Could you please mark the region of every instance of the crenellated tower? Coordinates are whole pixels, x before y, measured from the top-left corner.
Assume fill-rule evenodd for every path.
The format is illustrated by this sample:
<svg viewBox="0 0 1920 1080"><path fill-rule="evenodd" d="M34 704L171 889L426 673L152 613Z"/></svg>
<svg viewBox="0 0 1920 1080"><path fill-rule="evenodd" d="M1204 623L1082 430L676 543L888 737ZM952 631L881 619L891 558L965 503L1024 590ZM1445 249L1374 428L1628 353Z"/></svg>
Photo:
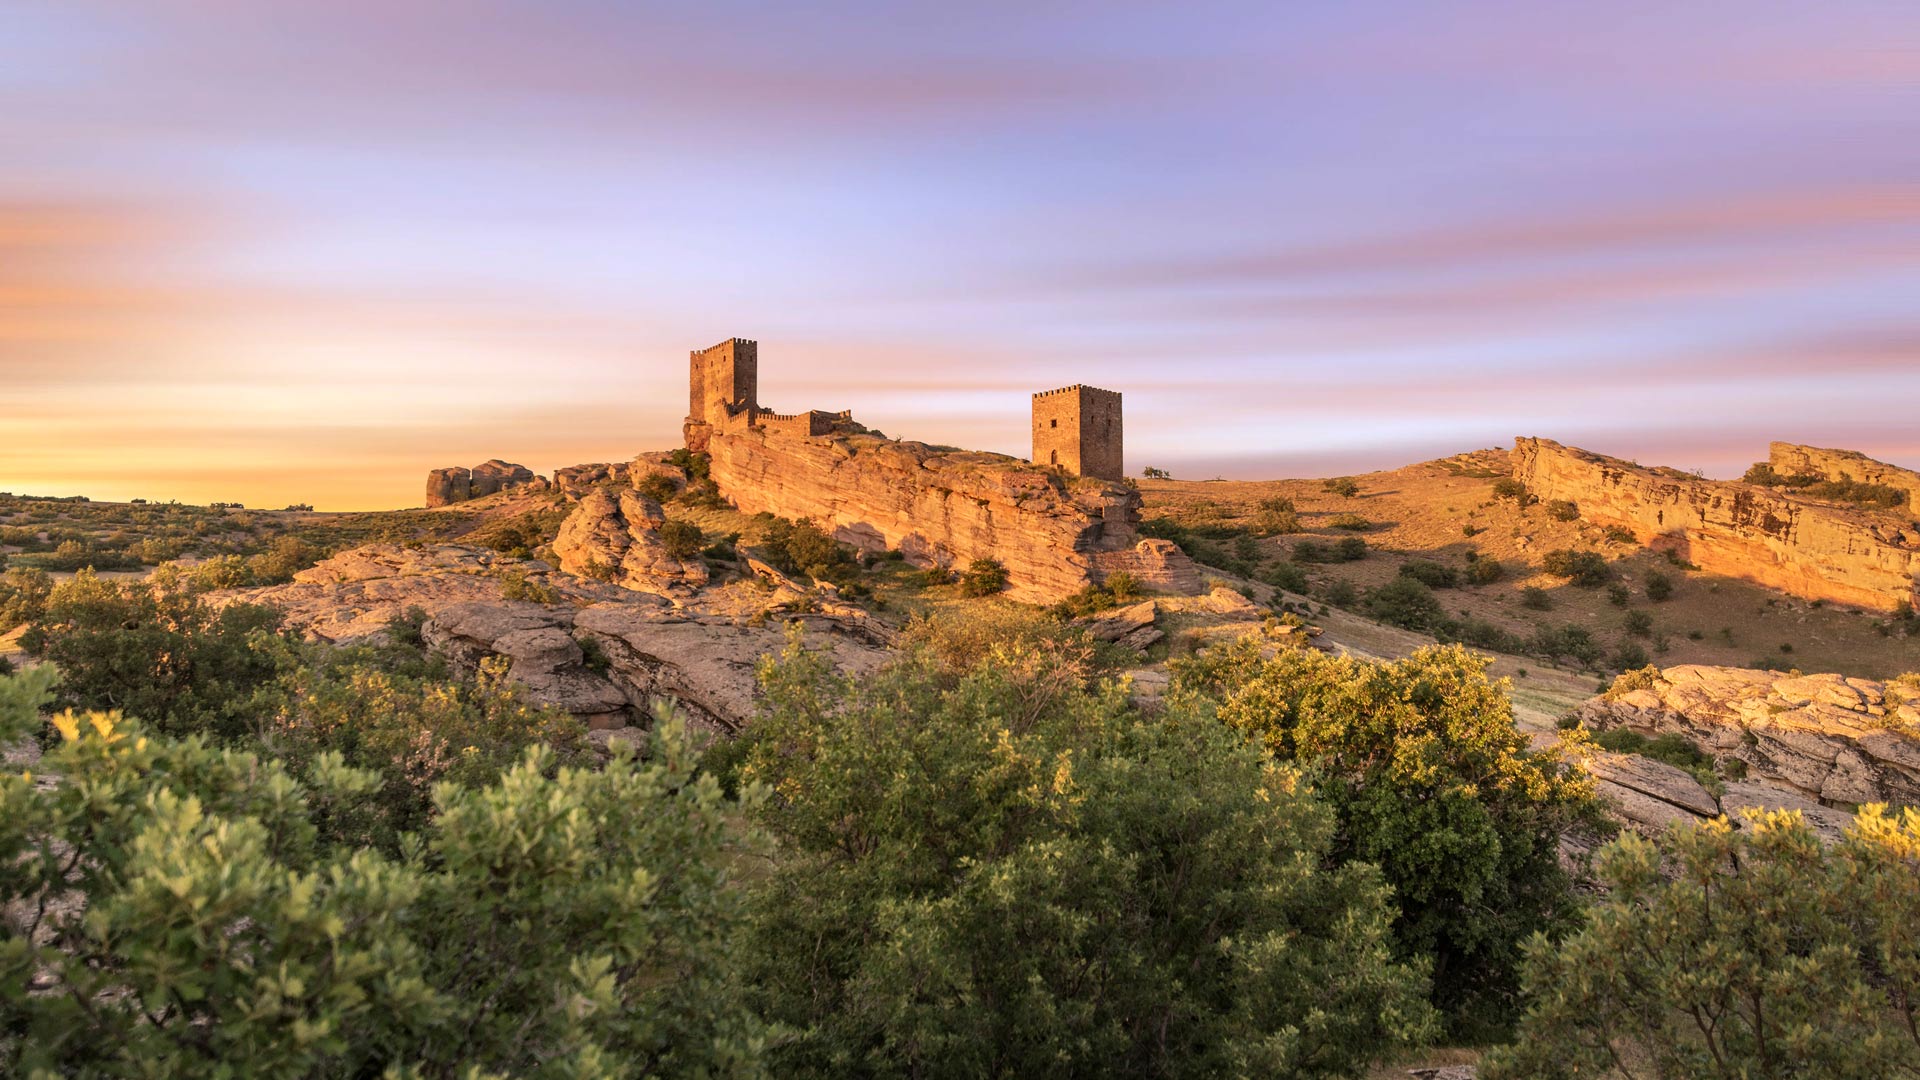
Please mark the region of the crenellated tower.
<svg viewBox="0 0 1920 1080"><path fill-rule="evenodd" d="M1059 467L1074 474L1117 481L1124 477L1122 397L1120 393L1079 384L1033 395L1033 463Z"/></svg>
<svg viewBox="0 0 1920 1080"><path fill-rule="evenodd" d="M714 346L690 352L690 406L684 429L686 445L697 452L705 452L711 432L725 429L732 418L745 416L750 420L757 408L757 341L731 338Z"/></svg>

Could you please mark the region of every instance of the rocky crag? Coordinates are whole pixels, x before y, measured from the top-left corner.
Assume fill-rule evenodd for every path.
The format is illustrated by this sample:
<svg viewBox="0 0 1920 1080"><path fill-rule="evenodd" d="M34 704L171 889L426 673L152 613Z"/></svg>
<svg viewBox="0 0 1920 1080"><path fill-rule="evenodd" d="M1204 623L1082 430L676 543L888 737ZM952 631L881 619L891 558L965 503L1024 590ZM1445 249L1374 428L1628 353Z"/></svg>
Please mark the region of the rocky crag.
<svg viewBox="0 0 1920 1080"><path fill-rule="evenodd" d="M426 506L430 508L451 505L487 496L500 491L549 483L524 466L494 459L472 468L452 467L430 470L426 486Z"/></svg>
<svg viewBox="0 0 1920 1080"><path fill-rule="evenodd" d="M667 518L661 505L631 489L614 493L597 489L588 492L561 525L552 547L563 571L583 577L612 582L633 591L687 595L705 585L710 577L706 562L697 554L675 555L660 535Z"/></svg>
<svg viewBox="0 0 1920 1080"><path fill-rule="evenodd" d="M1920 599L1920 525L1907 515L1844 508L1756 485L1706 480L1676 470L1648 468L1541 439L1520 438L1512 456L1513 473L1538 499L1572 501L1585 521L1628 528L1642 544L1673 553L1707 571L1748 580L1798 596L1895 612Z"/></svg>
<svg viewBox="0 0 1920 1080"><path fill-rule="evenodd" d="M1575 716L1593 731L1624 728L1645 736L1678 735L1723 762L1738 761L1745 776L1724 782L1717 794L1685 770L1634 755L1603 754L1592 766L1601 786L1630 821L1650 828L1689 818L1710 817L1742 807L1798 809L1826 834L1835 835L1848 824L1851 808L1868 802L1920 806L1920 684L1890 684L1829 674L1812 675L1688 665L1651 673L1585 704Z"/></svg>
<svg viewBox="0 0 1920 1080"><path fill-rule="evenodd" d="M857 608L768 593L753 584L737 603L720 594L696 609L655 593L640 592L476 548L454 545L372 545L345 552L297 574L292 584L211 594L214 602L265 602L283 610L288 624L335 645L363 642L385 635L391 621L417 607L428 616L421 631L430 647L467 669L492 656L507 659L510 677L525 686L531 699L572 713L596 731L637 734L656 698L673 697L701 725L720 732L737 732L751 717L756 696L754 669L760 657L784 648L787 622L799 622L806 646L824 651L842 670L863 671L879 665L893 634ZM508 598L537 595L552 602Z"/></svg>
<svg viewBox="0 0 1920 1080"><path fill-rule="evenodd" d="M1008 568L1010 596L1031 601L1055 601L1125 570L1148 588L1187 595L1200 590L1199 569L1172 543L1139 537L1140 494L1127 484L1071 475L1000 455L942 450L924 444L855 433L815 437L742 427L710 435L711 476L721 492L743 512L812 519L849 544L868 551L897 549L916 565L965 567L974 559L996 559Z"/></svg>
<svg viewBox="0 0 1920 1080"><path fill-rule="evenodd" d="M1920 515L1920 473L1881 462L1854 451L1820 448L1774 441L1770 446L1768 465L1780 476L1817 476L1829 481L1848 481L1886 486L1908 492L1910 512Z"/></svg>

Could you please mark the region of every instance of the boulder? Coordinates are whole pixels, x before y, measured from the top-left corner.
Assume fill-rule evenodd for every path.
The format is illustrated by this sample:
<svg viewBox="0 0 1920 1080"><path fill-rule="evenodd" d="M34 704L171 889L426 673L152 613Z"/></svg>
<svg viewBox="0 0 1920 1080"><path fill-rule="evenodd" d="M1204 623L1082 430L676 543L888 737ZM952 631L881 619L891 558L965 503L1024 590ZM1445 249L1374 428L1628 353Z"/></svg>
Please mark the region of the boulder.
<svg viewBox="0 0 1920 1080"><path fill-rule="evenodd" d="M1085 628L1096 641L1116 642L1154 624L1158 611L1157 604L1151 599L1134 604L1102 612L1077 620L1076 624Z"/></svg>
<svg viewBox="0 0 1920 1080"><path fill-rule="evenodd" d="M466 501L471 497L470 489L471 471L462 467L449 467L430 470L427 481L425 505L430 508L439 507Z"/></svg>
<svg viewBox="0 0 1920 1080"><path fill-rule="evenodd" d="M524 466L497 459L493 459L473 468L471 478L471 497L477 499L497 492L527 485L537 479L536 474Z"/></svg>
<svg viewBox="0 0 1920 1080"><path fill-rule="evenodd" d="M1261 609L1250 600L1238 591L1223 586L1215 588L1201 599L1198 606L1202 610L1216 614L1249 619L1258 618L1261 614Z"/></svg>
<svg viewBox="0 0 1920 1080"><path fill-rule="evenodd" d="M624 463L593 463L572 466L556 470L553 479L554 486L562 492L577 497L583 495L597 487L609 484L624 484L628 478L628 465Z"/></svg>

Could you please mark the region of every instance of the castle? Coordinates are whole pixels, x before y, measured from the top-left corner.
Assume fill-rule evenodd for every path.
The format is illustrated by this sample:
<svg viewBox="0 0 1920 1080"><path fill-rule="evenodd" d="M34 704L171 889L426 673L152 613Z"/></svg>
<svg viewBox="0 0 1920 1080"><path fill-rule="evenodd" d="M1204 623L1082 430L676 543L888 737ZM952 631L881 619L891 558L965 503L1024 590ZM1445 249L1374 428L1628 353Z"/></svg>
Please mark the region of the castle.
<svg viewBox="0 0 1920 1080"><path fill-rule="evenodd" d="M691 351L689 370L689 409L683 428L686 446L695 452L708 452L713 435L752 429L802 436L824 436L856 427L849 411L778 414L759 406L757 395L757 341L732 337L707 349ZM1033 464L1061 469L1070 474L1118 481L1124 477L1122 394L1078 384L1032 395Z"/></svg>

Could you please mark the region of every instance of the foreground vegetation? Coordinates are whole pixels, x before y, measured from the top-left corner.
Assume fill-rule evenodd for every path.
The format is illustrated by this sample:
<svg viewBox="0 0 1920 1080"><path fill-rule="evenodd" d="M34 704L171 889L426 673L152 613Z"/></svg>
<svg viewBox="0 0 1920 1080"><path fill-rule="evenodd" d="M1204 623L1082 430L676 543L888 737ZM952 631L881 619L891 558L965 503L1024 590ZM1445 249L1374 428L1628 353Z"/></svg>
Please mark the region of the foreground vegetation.
<svg viewBox="0 0 1920 1080"><path fill-rule="evenodd" d="M1002 604L912 625L894 663L853 679L792 641L761 667L762 711L746 736L700 749L668 704L658 708L646 757L593 755L574 721L527 704L498 670L454 671L421 648L418 618L395 620L384 645L332 650L283 633L271 609L211 606L177 582L118 583L84 574L35 594L28 645L45 664L0 682L0 739L46 757L0 779L0 1070L43 1076L1361 1076L1372 1063L1437 1040L1506 1043L1488 1062L1495 1076L1866 1077L1920 1070L1911 1024L1920 968L1920 819L1867 810L1845 844L1824 850L1794 816L1684 830L1659 846L1629 835L1601 848L1594 869L1606 891L1584 904L1558 848L1564 834L1602 830L1576 730L1556 753L1531 751L1484 661L1453 645L1382 665L1332 657L1254 637L1180 661L1164 698L1143 706L1089 642L1054 616Z"/></svg>

